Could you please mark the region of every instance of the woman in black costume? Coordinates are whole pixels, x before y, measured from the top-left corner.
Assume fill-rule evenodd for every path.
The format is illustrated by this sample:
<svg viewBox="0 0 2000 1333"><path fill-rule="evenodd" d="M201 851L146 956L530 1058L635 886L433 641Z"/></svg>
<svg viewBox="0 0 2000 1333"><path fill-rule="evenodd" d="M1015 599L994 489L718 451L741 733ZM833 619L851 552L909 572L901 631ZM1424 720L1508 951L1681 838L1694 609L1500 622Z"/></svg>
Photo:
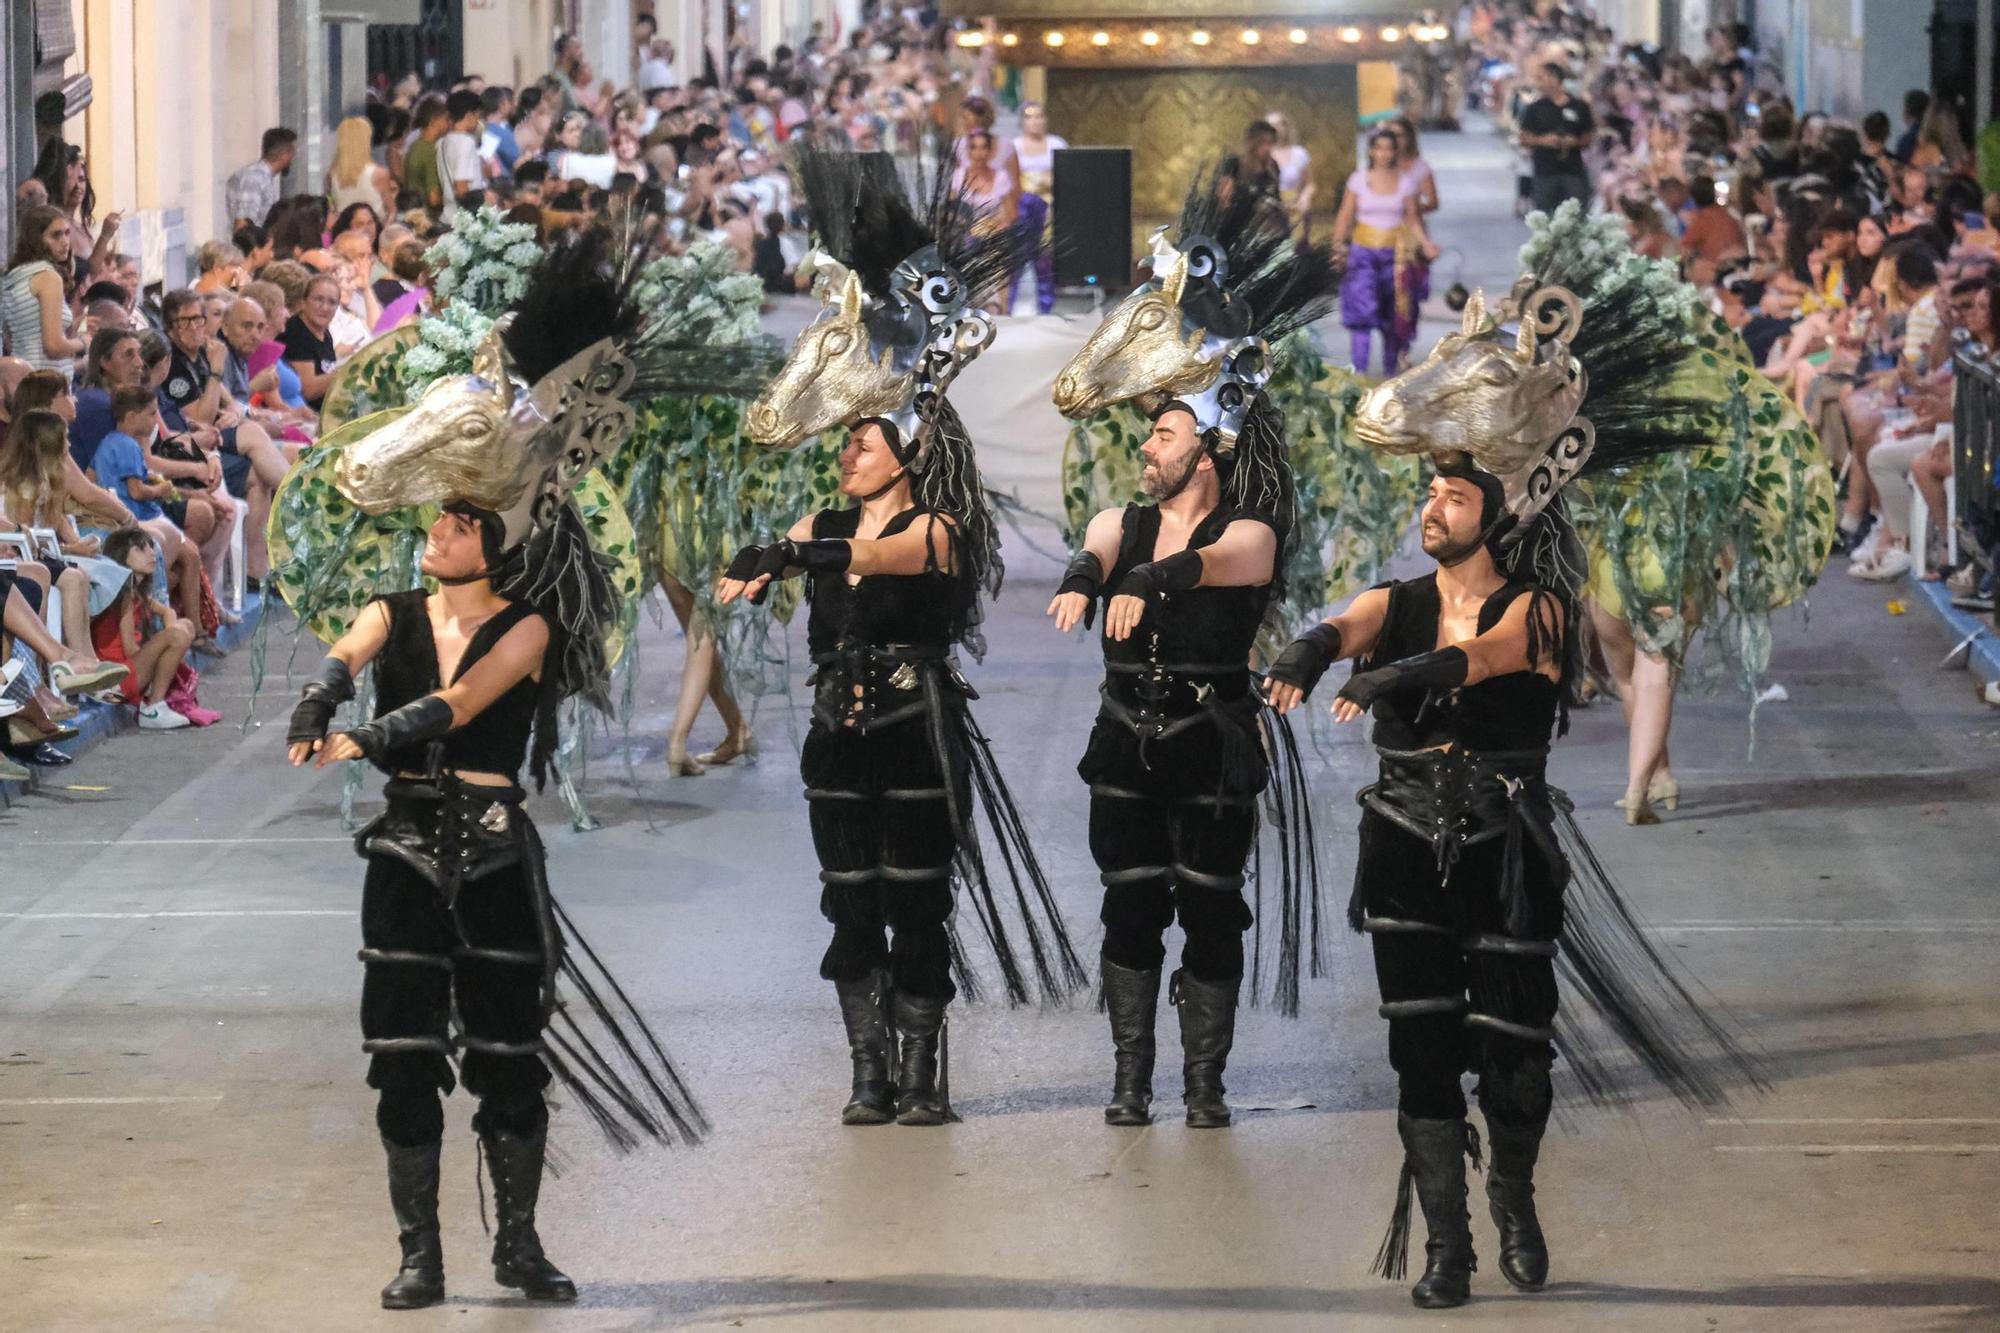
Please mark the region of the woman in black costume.
<svg viewBox="0 0 2000 1333"><path fill-rule="evenodd" d="M435 385L420 409L350 446L339 471L341 490L370 513L441 499L445 510L430 527L420 569L440 586L374 598L328 654L293 715L287 739L293 765L366 759L387 773L386 808L355 840L368 865L362 906L363 1032L402 1250L401 1269L380 1296L385 1309L420 1308L445 1297L437 1195L444 1120L440 1095L461 1080L480 1102L473 1121L495 1191L494 1278L534 1300L574 1301L576 1286L546 1258L534 1224L549 1125L544 1091L553 1076L621 1150L644 1139L693 1141L705 1126L656 1038L548 891L543 850L518 783L524 758L539 789L554 760L557 706L574 695L605 705L608 680L604 635L618 609L606 561L593 551L568 493L616 436L622 409L612 391L632 374L620 351L624 285L609 273L598 245L560 246L539 269L515 315L481 351L481 375ZM427 491L442 446L464 445L467 419L489 424L452 477L493 507ZM373 719L336 729L334 716L372 665L376 705ZM578 300L595 318L548 304Z"/></svg>
<svg viewBox="0 0 2000 1333"><path fill-rule="evenodd" d="M1002 570L994 527L965 428L944 395L952 376L991 339L992 328L973 300L1012 261L1008 237L975 239L962 203L941 188L921 218L893 183L868 174L854 154L807 151L800 179L841 290L801 339L788 365L748 417L753 439L789 443L836 424L848 428L840 457L841 491L857 503L801 518L779 542L737 551L718 587L718 602L761 601L772 579L806 575L815 707L800 761L822 884L821 909L834 931L820 974L835 984L854 1068L843 1124L939 1125L950 1118L945 1010L958 991L977 989L952 926L954 879L962 883L998 961L1009 1002L1027 1000L1031 989L981 852L973 806L982 806L998 842L1042 998L1067 996L1085 980L1007 789L968 708L973 694L952 659L957 646L981 657L981 592L998 591Z"/></svg>

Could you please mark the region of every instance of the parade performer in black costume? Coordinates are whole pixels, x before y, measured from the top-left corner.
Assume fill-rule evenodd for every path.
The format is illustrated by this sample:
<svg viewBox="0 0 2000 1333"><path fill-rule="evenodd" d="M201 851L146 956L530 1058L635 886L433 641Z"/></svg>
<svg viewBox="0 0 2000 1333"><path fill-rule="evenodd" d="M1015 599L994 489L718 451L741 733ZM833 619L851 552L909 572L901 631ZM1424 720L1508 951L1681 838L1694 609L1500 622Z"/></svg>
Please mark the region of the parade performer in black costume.
<svg viewBox="0 0 2000 1333"><path fill-rule="evenodd" d="M821 910L834 929L820 975L835 984L853 1062L852 1088L842 1123L936 1125L950 1119L945 1009L961 988L973 999L978 986L953 928L954 880L963 886L998 960L1009 1001L1027 1000L1031 984L1006 928L1004 898L987 874L973 807L983 806L1002 855L1041 996L1059 999L1085 980L1005 785L968 708L973 694L952 660L957 646L981 657L980 602L1002 579L997 538L966 430L944 394L953 376L992 339L993 326L976 301L1014 262L1012 233L975 237L972 212L940 186L921 217L893 182L870 174L854 153L808 150L799 156L799 177L819 234L827 309L801 336L786 367L747 416L755 442L787 448L833 426L848 428L840 459L840 490L856 504L803 517L779 541L738 551L718 587L718 601L761 600L773 579L806 575L814 707L800 762L822 882Z"/></svg>
<svg viewBox="0 0 2000 1333"><path fill-rule="evenodd" d="M1673 390L1686 323L1611 283L1578 295L1529 276L1500 313L1518 328L1503 335L1478 297L1426 362L1370 391L1356 420L1356 436L1377 449L1430 453L1436 470L1421 514L1422 546L1438 568L1420 579L1378 585L1292 643L1268 674L1273 706L1294 709L1333 661L1358 660L1333 709L1342 722L1372 710L1380 778L1364 791L1351 925L1370 936L1399 1093L1398 1125L1406 1156L1397 1209L1376 1267L1392 1279L1403 1276L1412 1192L1427 1222L1427 1265L1411 1296L1420 1308L1456 1307L1468 1298L1475 1260L1467 1210L1466 1156L1478 1163L1479 1138L1467 1120L1461 1076L1473 1071L1487 1128L1487 1191L1503 1276L1521 1291L1542 1289L1550 1260L1534 1201L1534 1172L1554 1098L1551 1068L1559 1049L1588 1097L1611 1100L1616 1081L1572 1013L1558 1010L1558 972L1664 1087L1691 1104L1714 1105L1732 1074L1755 1082L1756 1069L1645 938L1573 823L1567 798L1544 777L1551 739L1566 730L1566 691L1581 669L1578 598L1584 562L1559 491L1573 477L1696 444L1691 404Z"/></svg>
<svg viewBox="0 0 2000 1333"><path fill-rule="evenodd" d="M1133 398L1152 417L1142 484L1151 501L1096 514L1048 612L1063 632L1088 621L1105 598L1102 645L1107 671L1099 713L1078 771L1090 789L1090 845L1104 885L1102 975L1115 1055L1114 1088L1104 1116L1112 1126L1149 1125L1165 929L1178 918L1186 944L1167 992L1181 1023L1187 1125L1216 1129L1232 1123L1223 1080L1245 968L1244 933L1254 922L1243 888L1259 827L1259 799L1276 776L1302 791L1289 727L1266 713L1249 663L1254 642L1278 593L1295 523L1293 479L1282 417L1265 394L1271 342L1327 313L1340 277L1328 250L1296 243L1279 218L1210 178L1194 188L1179 220L1177 244L1155 236L1151 280L1127 297L1058 377L1054 399L1065 415L1078 416ZM1301 908L1297 856L1287 847L1279 987L1280 1004L1296 1013L1299 944L1317 913ZM1309 843L1302 803L1277 798L1281 830Z"/></svg>
<svg viewBox="0 0 2000 1333"><path fill-rule="evenodd" d="M473 1122L495 1193L494 1278L534 1300L574 1301L577 1288L545 1255L534 1224L549 1126L544 1091L553 1076L621 1150L646 1139L695 1141L702 1119L652 1032L549 892L543 850L518 781L524 758L539 790L555 754L557 705L575 695L609 710L605 635L618 616L606 560L591 548L569 492L629 429L630 413L618 397L635 375L624 348L641 326L601 244L589 241L562 244L543 261L523 299L478 353L474 375L436 384L417 409L349 446L335 473L345 496L370 513L441 501L421 561L438 592L415 589L374 599L328 654L293 714L287 742L295 766L365 758L387 773L386 808L355 840L368 865L362 900L363 1032L403 1256L400 1272L381 1294L384 1308L419 1308L444 1299L438 1196L444 1093L460 1079L479 1102ZM333 727L360 674L373 666L375 716L356 725Z"/></svg>

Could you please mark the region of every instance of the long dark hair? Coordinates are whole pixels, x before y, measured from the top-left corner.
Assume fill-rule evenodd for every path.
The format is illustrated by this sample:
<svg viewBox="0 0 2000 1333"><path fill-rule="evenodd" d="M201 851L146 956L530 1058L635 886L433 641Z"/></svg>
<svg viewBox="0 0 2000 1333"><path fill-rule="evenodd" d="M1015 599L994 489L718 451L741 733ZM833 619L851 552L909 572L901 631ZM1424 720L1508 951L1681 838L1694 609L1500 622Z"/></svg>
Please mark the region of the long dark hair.
<svg viewBox="0 0 2000 1333"><path fill-rule="evenodd" d="M101 549L101 556L131 570L129 576L120 594L120 605L129 605L130 600L151 597L155 574L144 574L126 565L126 557L134 550L149 546L153 541L152 535L140 526L132 525L115 529L105 537Z"/></svg>
<svg viewBox="0 0 2000 1333"><path fill-rule="evenodd" d="M32 176L43 182L52 204L68 214L67 178L68 168L82 160L82 148L53 137L46 143L37 159ZM93 186L86 171L83 182L83 191L77 205L76 216L87 226L94 222L95 195Z"/></svg>
<svg viewBox="0 0 2000 1333"><path fill-rule="evenodd" d="M17 222L15 245L8 263L9 269L37 262L56 264L46 245L45 238L48 231L58 221L69 223L68 213L52 205L34 205L21 210ZM58 267L72 270L75 256L71 255L71 261ZM65 273L66 289L73 274Z"/></svg>
<svg viewBox="0 0 2000 1333"><path fill-rule="evenodd" d="M329 230L331 237L335 239L351 229L356 216L364 212L374 218L377 240L385 224L378 210L366 202L358 201L349 205L341 211Z"/></svg>

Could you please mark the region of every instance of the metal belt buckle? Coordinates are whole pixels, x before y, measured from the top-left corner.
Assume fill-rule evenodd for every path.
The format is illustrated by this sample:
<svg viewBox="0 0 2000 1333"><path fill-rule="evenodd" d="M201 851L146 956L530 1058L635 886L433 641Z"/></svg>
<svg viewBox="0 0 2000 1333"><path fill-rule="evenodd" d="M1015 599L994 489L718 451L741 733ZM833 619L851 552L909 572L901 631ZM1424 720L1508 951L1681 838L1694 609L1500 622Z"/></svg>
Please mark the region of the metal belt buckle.
<svg viewBox="0 0 2000 1333"><path fill-rule="evenodd" d="M1206 705L1215 692L1212 684L1208 682L1198 682L1194 688L1194 694L1195 702L1199 705Z"/></svg>
<svg viewBox="0 0 2000 1333"><path fill-rule="evenodd" d="M503 803L493 802L479 819L480 826L489 832L498 834L507 832L509 827L509 812Z"/></svg>
<svg viewBox="0 0 2000 1333"><path fill-rule="evenodd" d="M907 691L916 688L918 682L916 668L912 662L902 661L889 676L887 682L890 687L902 691Z"/></svg>

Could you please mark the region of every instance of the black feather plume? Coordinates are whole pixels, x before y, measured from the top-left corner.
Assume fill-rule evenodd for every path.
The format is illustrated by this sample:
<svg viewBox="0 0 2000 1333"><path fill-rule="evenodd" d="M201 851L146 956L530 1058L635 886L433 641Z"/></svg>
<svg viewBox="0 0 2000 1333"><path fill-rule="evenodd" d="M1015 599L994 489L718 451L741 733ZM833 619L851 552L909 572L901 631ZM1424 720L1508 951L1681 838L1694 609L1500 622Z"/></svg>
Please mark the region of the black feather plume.
<svg viewBox="0 0 2000 1333"><path fill-rule="evenodd" d="M583 350L608 337L627 342L640 330L643 316L632 297L637 268L608 234L595 229L563 238L547 249L532 271L524 294L511 308L512 317L502 339L516 372L531 385Z"/></svg>
<svg viewBox="0 0 2000 1333"><path fill-rule="evenodd" d="M1221 247L1225 260L1224 288L1231 302L1242 302L1248 311L1248 331L1273 342L1328 315L1335 306L1344 268L1328 244L1307 242L1296 235L1282 212L1248 190L1226 188L1227 174L1218 166L1199 171L1192 181L1177 223L1177 240L1184 245L1194 237L1207 237Z"/></svg>

